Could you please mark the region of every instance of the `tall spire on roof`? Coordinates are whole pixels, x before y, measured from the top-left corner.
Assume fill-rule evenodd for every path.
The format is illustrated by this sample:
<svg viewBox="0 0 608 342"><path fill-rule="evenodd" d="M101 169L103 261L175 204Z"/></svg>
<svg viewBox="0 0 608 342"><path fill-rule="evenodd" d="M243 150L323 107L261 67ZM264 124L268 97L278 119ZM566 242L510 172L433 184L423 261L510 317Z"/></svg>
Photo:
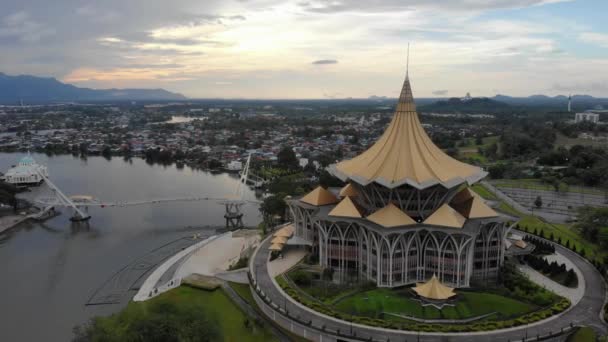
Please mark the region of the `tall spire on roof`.
<svg viewBox="0 0 608 342"><path fill-rule="evenodd" d="M409 79L409 50L410 44L408 41L407 51L406 68L406 79Z"/></svg>
<svg viewBox="0 0 608 342"><path fill-rule="evenodd" d="M364 152L354 158L331 165L329 169L330 173L344 181L351 180L363 186L375 182L391 189L407 184L419 189L424 189L439 183L446 188L451 188L464 182L471 184L483 178L487 173L475 166L465 164L449 156L434 144L423 128L418 117L409 79L409 70L407 71L393 119L383 134L376 142Z"/></svg>
<svg viewBox="0 0 608 342"><path fill-rule="evenodd" d="M409 79L409 42L408 44L406 66L406 74L404 83L401 91L396 110L397 114L405 113L409 113L416 114L416 109Z"/></svg>

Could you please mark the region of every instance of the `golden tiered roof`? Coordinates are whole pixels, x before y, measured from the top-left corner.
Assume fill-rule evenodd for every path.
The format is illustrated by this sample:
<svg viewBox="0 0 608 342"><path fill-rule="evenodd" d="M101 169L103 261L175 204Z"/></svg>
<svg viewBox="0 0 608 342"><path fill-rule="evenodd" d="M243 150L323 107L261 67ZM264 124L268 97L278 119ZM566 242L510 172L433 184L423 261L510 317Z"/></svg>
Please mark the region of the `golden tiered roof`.
<svg viewBox="0 0 608 342"><path fill-rule="evenodd" d="M289 224L280 229L273 233L273 239L271 240L271 244L268 249L271 251L281 251L284 247L287 241L294 233L295 229L293 224Z"/></svg>
<svg viewBox="0 0 608 342"><path fill-rule="evenodd" d="M454 209L447 204L443 204L434 212L423 222L425 224L455 228L462 228L466 222L466 218Z"/></svg>
<svg viewBox="0 0 608 342"><path fill-rule="evenodd" d="M410 225L417 224L414 220L404 212L392 203L389 203L388 205L376 211L367 217L368 220L382 226L387 228Z"/></svg>
<svg viewBox="0 0 608 342"><path fill-rule="evenodd" d="M273 234L274 237L283 237L290 238L293 234L295 230L293 224L290 224L280 229Z"/></svg>
<svg viewBox="0 0 608 342"><path fill-rule="evenodd" d="M340 190L339 195L339 196L344 197L349 196L354 197L358 196L358 192L357 191L352 184L349 183L346 185Z"/></svg>
<svg viewBox="0 0 608 342"><path fill-rule="evenodd" d="M268 249L271 251L281 251L283 249L284 245L285 244L278 244L274 243L276 244L271 244Z"/></svg>
<svg viewBox="0 0 608 342"><path fill-rule="evenodd" d="M443 285L434 274L433 277L428 281L424 283L418 283L413 289L419 296L435 300L443 300L448 299L456 295L453 288Z"/></svg>
<svg viewBox="0 0 608 342"><path fill-rule="evenodd" d="M281 236L276 236L271 240L271 244L285 244L289 238Z"/></svg>
<svg viewBox="0 0 608 342"><path fill-rule="evenodd" d="M448 188L455 186L464 182L473 183L484 177L487 173L477 167L463 163L447 155L432 142L419 121L410 85L409 77L406 75L394 116L390 124L384 133L375 144L357 157L330 166L330 171L336 176L344 181L349 179L363 185L375 182L389 188L394 188L404 184L408 184L416 188L421 189L437 184L441 184Z"/></svg>
<svg viewBox="0 0 608 342"><path fill-rule="evenodd" d="M521 240L516 240L516 241L512 243L519 248L524 249L527 247L527 243L525 241Z"/></svg>
<svg viewBox="0 0 608 342"><path fill-rule="evenodd" d="M357 205L352 201L350 197L347 196L337 205L329 212L328 216L338 217L362 218L361 212Z"/></svg>
<svg viewBox="0 0 608 342"><path fill-rule="evenodd" d="M324 188L319 186L299 200L310 205L319 206L334 204L339 201L337 197L332 193Z"/></svg>
<svg viewBox="0 0 608 342"><path fill-rule="evenodd" d="M468 188L465 188L455 195L450 204L452 207L465 217L470 219L495 217L499 216L493 209L486 205L483 199L476 193Z"/></svg>

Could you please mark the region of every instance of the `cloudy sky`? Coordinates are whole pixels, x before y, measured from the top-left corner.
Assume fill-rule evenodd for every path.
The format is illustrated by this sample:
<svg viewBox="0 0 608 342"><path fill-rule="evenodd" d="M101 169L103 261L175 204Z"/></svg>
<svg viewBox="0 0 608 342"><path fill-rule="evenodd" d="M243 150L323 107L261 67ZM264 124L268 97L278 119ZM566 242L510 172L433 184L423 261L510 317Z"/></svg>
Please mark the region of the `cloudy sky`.
<svg viewBox="0 0 608 342"><path fill-rule="evenodd" d="M121 87L160 87L192 97L259 98L331 98L381 96L397 96L404 75L407 43L411 42L410 71L415 97L461 96L468 92L475 96L490 96L498 93L519 96L542 93L551 95L573 93L608 97L608 0L233 0L1 0L0 23L0 72L54 77L77 85L98 88Z"/></svg>

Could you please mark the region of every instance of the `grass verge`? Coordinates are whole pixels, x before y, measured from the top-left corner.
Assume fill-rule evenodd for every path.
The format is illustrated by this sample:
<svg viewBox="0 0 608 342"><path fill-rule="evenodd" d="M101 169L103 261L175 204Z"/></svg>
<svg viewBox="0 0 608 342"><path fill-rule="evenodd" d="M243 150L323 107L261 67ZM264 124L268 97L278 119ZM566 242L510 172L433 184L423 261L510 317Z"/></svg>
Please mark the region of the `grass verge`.
<svg viewBox="0 0 608 342"><path fill-rule="evenodd" d="M596 340L596 335L593 329L588 327L581 327L576 330L573 334L568 337L567 342L595 342Z"/></svg>

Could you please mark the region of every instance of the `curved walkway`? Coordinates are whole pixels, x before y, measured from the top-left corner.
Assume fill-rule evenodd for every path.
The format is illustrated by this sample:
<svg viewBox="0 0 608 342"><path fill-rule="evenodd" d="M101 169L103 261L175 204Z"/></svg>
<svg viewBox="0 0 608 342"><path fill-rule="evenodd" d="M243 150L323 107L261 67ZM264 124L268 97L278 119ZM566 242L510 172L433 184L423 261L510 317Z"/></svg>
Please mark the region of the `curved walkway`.
<svg viewBox="0 0 608 342"><path fill-rule="evenodd" d="M423 333L393 330L371 327L336 319L311 310L287 296L269 274L268 267L270 238L266 238L254 254L250 265L252 274L259 288L264 292L268 299L282 309L287 311L291 317L298 317L300 321L310 322L313 327L324 327L324 331L342 332L342 340L345 334L354 335L357 340L392 341L412 340L421 341L449 341L458 342L471 341L478 342L492 340L496 342L516 341L537 336L546 336L557 332L571 325L588 325L603 334L608 333L607 327L601 320L600 315L605 299L605 284L601 276L591 264L577 254L561 246L556 246L556 250L574 263L584 275L585 281L585 294L579 302L564 313L529 325L489 332L459 333Z"/></svg>
<svg viewBox="0 0 608 342"><path fill-rule="evenodd" d="M157 294L165 292L170 289L177 286L181 283L181 278L175 279L169 279L172 283L166 281L162 281L166 284L159 286L159 282L164 279L164 275L172 268L179 267L179 262L202 246L203 246L223 235L214 235L188 247L182 250L157 267L143 283L135 296L134 296L133 301L144 301L151 298Z"/></svg>
<svg viewBox="0 0 608 342"><path fill-rule="evenodd" d="M534 282L559 295L568 298L575 306L581 300L585 292L585 280L580 270L573 263L558 252L556 254L543 257L550 263L555 260L560 264L564 263L567 269L572 269L576 274L579 281L577 287L575 288L568 287L558 283L529 266L525 264L518 265L519 270L525 274Z"/></svg>

